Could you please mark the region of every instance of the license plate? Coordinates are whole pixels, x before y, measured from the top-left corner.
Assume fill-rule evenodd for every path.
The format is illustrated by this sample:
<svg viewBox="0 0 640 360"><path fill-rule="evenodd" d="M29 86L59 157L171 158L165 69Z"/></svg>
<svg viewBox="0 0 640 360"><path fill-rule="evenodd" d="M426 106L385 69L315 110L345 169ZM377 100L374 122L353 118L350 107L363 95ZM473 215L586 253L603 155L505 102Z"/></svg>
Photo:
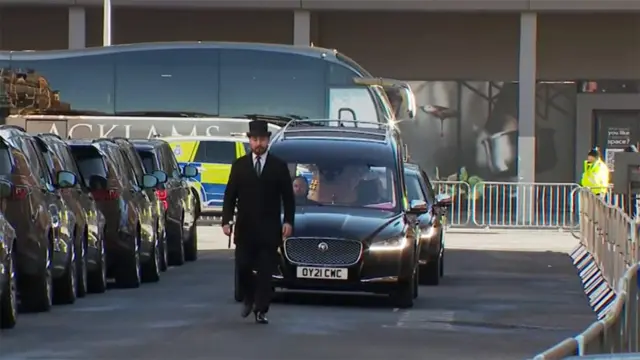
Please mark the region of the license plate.
<svg viewBox="0 0 640 360"><path fill-rule="evenodd" d="M348 280L348 269L344 268L329 268L307 267L297 267L297 278L320 279L343 280Z"/></svg>

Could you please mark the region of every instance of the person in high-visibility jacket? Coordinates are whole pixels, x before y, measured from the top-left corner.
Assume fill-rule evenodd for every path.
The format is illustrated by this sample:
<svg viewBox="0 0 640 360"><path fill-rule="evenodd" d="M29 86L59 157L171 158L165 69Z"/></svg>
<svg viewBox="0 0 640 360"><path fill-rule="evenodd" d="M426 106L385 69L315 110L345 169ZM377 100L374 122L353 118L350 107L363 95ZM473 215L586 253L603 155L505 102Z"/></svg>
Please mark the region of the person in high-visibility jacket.
<svg viewBox="0 0 640 360"><path fill-rule="evenodd" d="M582 176L581 185L590 189L595 195L604 195L607 193L609 184L609 170L606 164L602 159L599 150L595 149L588 152L587 159L584 163L584 170Z"/></svg>

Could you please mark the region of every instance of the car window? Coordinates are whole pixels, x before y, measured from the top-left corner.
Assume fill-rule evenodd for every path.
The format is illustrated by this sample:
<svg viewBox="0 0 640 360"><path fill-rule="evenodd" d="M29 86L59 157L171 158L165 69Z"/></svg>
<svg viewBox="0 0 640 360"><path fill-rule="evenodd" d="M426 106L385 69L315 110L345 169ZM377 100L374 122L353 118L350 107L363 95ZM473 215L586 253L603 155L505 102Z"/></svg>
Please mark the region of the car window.
<svg viewBox="0 0 640 360"><path fill-rule="evenodd" d="M123 172L127 174L127 178L132 187L139 187L140 182L142 175L138 176L136 169L126 151L120 148L113 152L117 153L119 157L119 165L122 168Z"/></svg>
<svg viewBox="0 0 640 360"><path fill-rule="evenodd" d="M236 151L235 142L231 141L201 141L198 147L196 154L194 158L194 162L210 163L217 164L232 164L236 158Z"/></svg>
<svg viewBox="0 0 640 360"><path fill-rule="evenodd" d="M25 152L28 158L30 166L32 167L34 175L39 179L41 185L51 184L51 179L49 171L43 161L44 159L39 155L35 145L32 140L25 140L24 143Z"/></svg>
<svg viewBox="0 0 640 360"><path fill-rule="evenodd" d="M11 154L14 160L15 165L15 169L14 173L18 175L27 176L32 176L32 171L25 154L21 151L15 148L10 148Z"/></svg>
<svg viewBox="0 0 640 360"><path fill-rule="evenodd" d="M425 172L421 170L422 178L425 183L425 189L428 201L431 204L435 203L435 192L432 184L428 176Z"/></svg>
<svg viewBox="0 0 640 360"><path fill-rule="evenodd" d="M80 175L80 176L86 187L90 187L90 181L92 176L99 176L106 179L108 177L104 160L98 151L91 146L74 146L71 150L76 162Z"/></svg>
<svg viewBox="0 0 640 360"><path fill-rule="evenodd" d="M12 167L10 151L7 145L2 142L0 142L0 175L10 175L12 172Z"/></svg>
<svg viewBox="0 0 640 360"><path fill-rule="evenodd" d="M408 198L410 201L415 200L427 201L421 185L420 180L418 174L414 171L405 171L405 180Z"/></svg>
<svg viewBox="0 0 640 360"><path fill-rule="evenodd" d="M106 153L110 164L113 168L117 179L122 186L129 186L130 183L136 183L135 176L132 169L125 164L125 161L122 155L119 147L115 146L108 146L103 149Z"/></svg>
<svg viewBox="0 0 640 360"><path fill-rule="evenodd" d="M139 155L142 161L143 166L146 173L151 173L156 170L158 169L158 167L156 161L155 154L151 151L138 151L138 155Z"/></svg>
<svg viewBox="0 0 640 360"><path fill-rule="evenodd" d="M168 175L172 176L174 178L181 178L181 174L182 174L174 153L171 150L170 146L167 145L162 147L164 153L164 157L169 165L169 168L165 169L170 173Z"/></svg>

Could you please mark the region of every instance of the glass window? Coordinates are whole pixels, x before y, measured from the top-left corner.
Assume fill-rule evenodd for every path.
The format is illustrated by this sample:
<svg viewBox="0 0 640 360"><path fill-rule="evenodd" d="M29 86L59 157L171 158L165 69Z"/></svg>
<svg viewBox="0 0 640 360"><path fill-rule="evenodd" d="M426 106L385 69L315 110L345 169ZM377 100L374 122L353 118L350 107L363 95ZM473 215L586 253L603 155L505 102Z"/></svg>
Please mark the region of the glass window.
<svg viewBox="0 0 640 360"><path fill-rule="evenodd" d="M15 174L25 176L31 176L31 169L28 163L28 161L24 153L14 148L11 148L11 153L15 163Z"/></svg>
<svg viewBox="0 0 640 360"><path fill-rule="evenodd" d="M11 175L12 171L12 165L10 153L9 149L6 144L0 142L0 175Z"/></svg>
<svg viewBox="0 0 640 360"><path fill-rule="evenodd" d="M144 169L146 173L151 173L157 169L156 159L154 153L150 151L138 151L138 154L141 158Z"/></svg>
<svg viewBox="0 0 640 360"><path fill-rule="evenodd" d="M161 148L164 153L164 157L168 163L168 167L166 170L170 176L177 179L181 178L181 174L182 174L174 153L171 150L170 146L164 146Z"/></svg>
<svg viewBox="0 0 640 360"><path fill-rule="evenodd" d="M196 154L194 158L194 162L221 164L232 164L236 158L235 142L229 141L201 141L198 147Z"/></svg>
<svg viewBox="0 0 640 360"><path fill-rule="evenodd" d="M213 115L218 115L218 50L201 49L189 50L149 50L126 52L116 55L116 113L162 112L194 113Z"/></svg>
<svg viewBox="0 0 640 360"><path fill-rule="evenodd" d="M421 170L422 177L425 182L425 188L428 201L431 204L435 203L435 192L428 176L425 172Z"/></svg>
<svg viewBox="0 0 640 360"><path fill-rule="evenodd" d="M29 163L32 168L32 173L38 178L40 182L43 186L51 183L50 179L50 175L47 168L42 159L31 140L24 140L24 147L25 153L29 161Z"/></svg>
<svg viewBox="0 0 640 360"><path fill-rule="evenodd" d="M345 86L353 86L354 84L353 77L360 77L357 73L345 66L341 64L333 63L329 63L329 81L330 85Z"/></svg>
<svg viewBox="0 0 640 360"><path fill-rule="evenodd" d="M426 201L426 199L421 186L419 177L417 173L413 171L405 172L405 177L407 192L408 199L411 201L416 200Z"/></svg>
<svg viewBox="0 0 640 360"><path fill-rule="evenodd" d="M121 185L136 184L135 173L134 175L132 167L127 165L119 147L114 147L110 146L102 149L107 153L108 160L110 160L110 164L114 171L117 175L116 177Z"/></svg>
<svg viewBox="0 0 640 360"><path fill-rule="evenodd" d="M285 115L292 114L314 118L324 118L326 105L326 62L318 58L273 52L246 50L221 50L220 55L220 116L239 116L247 114Z"/></svg>
<svg viewBox="0 0 640 360"><path fill-rule="evenodd" d="M103 178L107 178L106 168L102 157L92 146L84 146L80 147L72 147L72 153L75 159L81 177L86 187L90 187L91 177L94 176L99 176Z"/></svg>
<svg viewBox="0 0 640 360"><path fill-rule="evenodd" d="M43 60L33 60L23 61L18 58L11 62L12 68L9 74L9 97L14 111L22 114L37 113L70 114L84 113L97 114L113 114L114 68L113 57L109 55L93 55L67 57Z"/></svg>

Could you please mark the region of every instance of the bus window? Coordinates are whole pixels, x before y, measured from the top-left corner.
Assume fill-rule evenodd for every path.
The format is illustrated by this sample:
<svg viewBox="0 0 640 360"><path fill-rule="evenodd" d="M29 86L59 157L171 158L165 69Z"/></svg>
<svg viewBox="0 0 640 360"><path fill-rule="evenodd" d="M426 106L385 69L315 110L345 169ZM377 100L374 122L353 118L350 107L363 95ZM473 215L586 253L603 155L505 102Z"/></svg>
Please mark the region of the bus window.
<svg viewBox="0 0 640 360"><path fill-rule="evenodd" d="M151 112L191 112L215 116L218 112L218 51L210 49L191 49L187 51L181 50L153 50L126 52L118 54L116 58L116 114L125 114Z"/></svg>
<svg viewBox="0 0 640 360"><path fill-rule="evenodd" d="M222 49L220 57L220 116L239 116L250 114L284 115L291 114L315 118L324 118L326 109L326 62L320 59L304 56L274 52L247 50L228 50Z"/></svg>
<svg viewBox="0 0 640 360"><path fill-rule="evenodd" d="M55 58L44 60L21 60L20 55L16 55L17 59L12 61L8 88L9 98L14 109L13 113L22 114L69 114L76 113L100 115L108 115L113 113L114 73L114 67L111 55L90 55Z"/></svg>
<svg viewBox="0 0 640 360"><path fill-rule="evenodd" d="M376 108L372 99L368 88L364 87L354 87L350 88L330 88L330 106L329 117L332 119L351 120L355 120L367 122L378 122ZM350 123L344 123L344 126L353 126L356 124Z"/></svg>

